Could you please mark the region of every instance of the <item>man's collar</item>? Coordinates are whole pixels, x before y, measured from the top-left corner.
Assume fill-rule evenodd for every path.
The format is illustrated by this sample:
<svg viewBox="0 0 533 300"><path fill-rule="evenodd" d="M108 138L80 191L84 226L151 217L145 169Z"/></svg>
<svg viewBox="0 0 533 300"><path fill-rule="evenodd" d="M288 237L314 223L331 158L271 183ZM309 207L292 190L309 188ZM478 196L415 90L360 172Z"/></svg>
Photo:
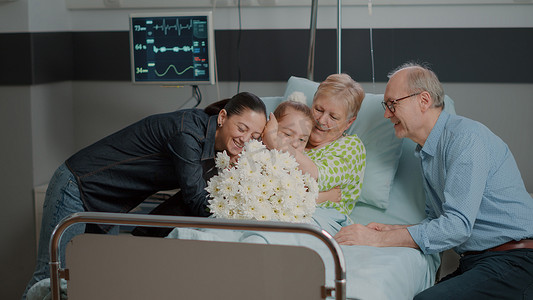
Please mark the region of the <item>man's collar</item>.
<svg viewBox="0 0 533 300"><path fill-rule="evenodd" d="M423 146L417 144L416 151L418 152L422 151L431 156L435 155L438 143L443 132L447 121L450 115L446 111L442 110L437 120Z"/></svg>

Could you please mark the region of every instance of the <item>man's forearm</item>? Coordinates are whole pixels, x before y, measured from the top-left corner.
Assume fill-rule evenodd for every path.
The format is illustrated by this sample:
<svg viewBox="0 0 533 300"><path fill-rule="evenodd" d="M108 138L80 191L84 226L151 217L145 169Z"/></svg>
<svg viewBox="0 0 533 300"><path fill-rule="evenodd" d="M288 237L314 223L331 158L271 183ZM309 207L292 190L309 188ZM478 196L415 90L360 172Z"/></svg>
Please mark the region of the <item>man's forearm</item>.
<svg viewBox="0 0 533 300"><path fill-rule="evenodd" d="M398 229L394 229L386 231L382 231L382 241L380 246L385 247L407 247L412 248L419 249L419 246L417 245L407 229L408 225L393 225L398 227Z"/></svg>

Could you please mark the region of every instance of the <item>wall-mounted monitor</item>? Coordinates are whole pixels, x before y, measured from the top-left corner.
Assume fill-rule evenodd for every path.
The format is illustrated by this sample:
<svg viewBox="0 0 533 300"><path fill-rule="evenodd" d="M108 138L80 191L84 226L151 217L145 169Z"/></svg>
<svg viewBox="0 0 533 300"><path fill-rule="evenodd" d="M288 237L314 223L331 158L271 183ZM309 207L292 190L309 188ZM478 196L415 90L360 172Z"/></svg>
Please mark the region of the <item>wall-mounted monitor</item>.
<svg viewBox="0 0 533 300"><path fill-rule="evenodd" d="M209 11L197 12L147 13L130 14L130 43L132 82L139 83L173 85L187 85L214 84L215 80L214 39L214 31L212 21L212 13Z"/></svg>

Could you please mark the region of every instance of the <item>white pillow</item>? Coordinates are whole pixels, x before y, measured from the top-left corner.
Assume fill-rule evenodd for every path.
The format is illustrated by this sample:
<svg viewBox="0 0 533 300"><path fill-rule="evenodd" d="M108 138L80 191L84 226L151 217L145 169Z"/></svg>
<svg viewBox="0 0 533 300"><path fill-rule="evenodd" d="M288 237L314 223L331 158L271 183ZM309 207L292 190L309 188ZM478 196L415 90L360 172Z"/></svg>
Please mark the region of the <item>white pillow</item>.
<svg viewBox="0 0 533 300"><path fill-rule="evenodd" d="M292 76L288 80L287 84L283 99L287 100L289 96L295 92L301 92L305 95L307 104L311 107L314 95L319 85L319 83L303 78Z"/></svg>
<svg viewBox="0 0 533 300"><path fill-rule="evenodd" d="M274 96L270 97L261 97L261 99L264 103L266 107L266 110L267 116L276 109L276 108L284 99L283 97L279 96Z"/></svg>
<svg viewBox="0 0 533 300"><path fill-rule="evenodd" d="M384 111L381 104L383 98L383 94L367 94L364 99L356 120L347 131L348 134L357 134L365 146L366 152L366 166L361 195L359 201L385 210L389 204L389 195L392 183L397 170L402 150L402 144L403 140L396 137L392 122L384 117Z"/></svg>
<svg viewBox="0 0 533 300"><path fill-rule="evenodd" d="M365 146L366 150L366 166L361 195L358 201L384 209L388 208L389 202L389 194L392 182L397 169L401 152L402 140L395 137L393 126L389 120L384 118L384 112L380 102L383 100L383 95L366 94L365 98L356 120L347 131L348 134L357 134ZM307 79L292 76L288 81L285 93L283 98L285 99L294 92L303 92L307 99L307 104L311 106L313 98L319 83L311 81Z"/></svg>

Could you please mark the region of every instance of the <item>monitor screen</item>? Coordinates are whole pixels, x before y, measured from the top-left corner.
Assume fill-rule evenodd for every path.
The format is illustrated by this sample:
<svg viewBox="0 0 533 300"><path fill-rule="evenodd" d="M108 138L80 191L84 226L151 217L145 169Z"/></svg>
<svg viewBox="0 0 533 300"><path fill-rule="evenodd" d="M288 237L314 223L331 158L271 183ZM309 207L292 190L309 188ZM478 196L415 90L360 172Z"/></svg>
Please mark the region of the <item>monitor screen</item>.
<svg viewBox="0 0 533 300"><path fill-rule="evenodd" d="M130 14L130 41L132 82L137 83L153 83L157 84L180 85L214 84L214 33L212 21L212 14L209 10L204 12L182 12L151 14Z"/></svg>

